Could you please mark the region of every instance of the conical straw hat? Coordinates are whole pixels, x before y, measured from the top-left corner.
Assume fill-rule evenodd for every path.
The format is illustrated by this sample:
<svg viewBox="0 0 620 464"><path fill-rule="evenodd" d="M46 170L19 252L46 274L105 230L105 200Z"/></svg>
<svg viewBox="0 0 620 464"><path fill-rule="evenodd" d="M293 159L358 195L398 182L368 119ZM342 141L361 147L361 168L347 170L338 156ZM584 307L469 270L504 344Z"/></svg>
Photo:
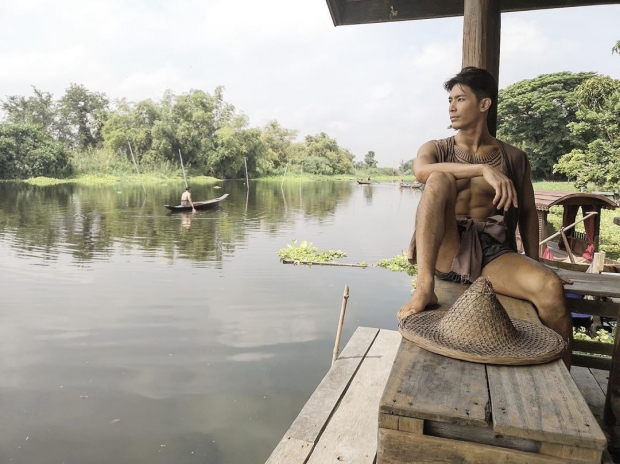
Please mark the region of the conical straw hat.
<svg viewBox="0 0 620 464"><path fill-rule="evenodd" d="M454 304L449 310L427 310L407 317L399 322L399 330L403 337L429 351L442 355L462 360L481 363L515 365L540 364L560 357L566 348L566 344L559 334L547 327L522 320L510 318L496 296L490 281L484 277L480 277L470 287Z"/></svg>

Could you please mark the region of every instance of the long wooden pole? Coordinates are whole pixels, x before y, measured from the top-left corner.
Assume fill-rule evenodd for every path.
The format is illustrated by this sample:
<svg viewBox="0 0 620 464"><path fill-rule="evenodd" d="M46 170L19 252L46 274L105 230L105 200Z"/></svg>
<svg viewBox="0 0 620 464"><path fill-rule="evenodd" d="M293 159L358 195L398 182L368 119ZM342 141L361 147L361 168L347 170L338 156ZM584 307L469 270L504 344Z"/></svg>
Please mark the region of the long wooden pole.
<svg viewBox="0 0 620 464"><path fill-rule="evenodd" d="M247 164L247 158L244 157L245 168L246 180L246 186L248 190L249 188L249 180Z"/></svg>
<svg viewBox="0 0 620 464"><path fill-rule="evenodd" d="M146 190L141 178L141 177L135 157L132 150L130 142L128 142L129 147L133 162L138 174L140 182L143 188L145 194L146 196Z"/></svg>
<svg viewBox="0 0 620 464"><path fill-rule="evenodd" d="M570 225L560 229L561 230L552 235L544 239L543 241L539 242L539 246L562 234L563 232L568 230L572 228L577 224L585 220L591 216L599 214L596 212L590 212L585 216L581 219L571 224Z"/></svg>
<svg viewBox="0 0 620 464"><path fill-rule="evenodd" d="M288 164L287 162L287 165L286 165L282 181L281 186L281 190L283 187L283 185L285 178L288 167L289 162Z"/></svg>
<svg viewBox="0 0 620 464"><path fill-rule="evenodd" d="M181 161L182 170L186 187L188 187L188 184L185 171L182 157L181 151L179 148L180 163Z"/></svg>
<svg viewBox="0 0 620 464"><path fill-rule="evenodd" d="M349 297L349 289L348 285L345 285L339 320L335 344L333 352L332 366L334 364L338 356L342 330L345 316L347 301Z"/></svg>

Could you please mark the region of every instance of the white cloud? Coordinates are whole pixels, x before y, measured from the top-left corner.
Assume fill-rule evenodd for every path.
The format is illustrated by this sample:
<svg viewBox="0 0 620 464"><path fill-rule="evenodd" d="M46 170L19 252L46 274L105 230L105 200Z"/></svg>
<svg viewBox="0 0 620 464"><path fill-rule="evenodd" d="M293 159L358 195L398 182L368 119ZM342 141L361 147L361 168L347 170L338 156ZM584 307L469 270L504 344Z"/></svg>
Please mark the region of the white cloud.
<svg viewBox="0 0 620 464"><path fill-rule="evenodd" d="M250 117L251 125L261 125L274 118L287 128L298 129L301 137L323 131L336 138L341 146L351 149L360 158L369 150L375 150L379 164L392 165L397 160L410 158L420 144L429 139L448 135L443 81L461 68L462 18L455 18L334 28L325 2L313 0L241 0L233 6L222 0L181 0L176 2L59 0L53 3L42 0L23 0L0 5L0 84L1 96L30 93L32 84L59 97L72 82L115 98L123 96L131 100L161 97L167 88L178 94L197 87L210 92L218 85L226 86L225 98ZM592 70L620 78L620 57L609 52L616 40L620 5L504 14L502 20L500 87L548 72Z"/></svg>

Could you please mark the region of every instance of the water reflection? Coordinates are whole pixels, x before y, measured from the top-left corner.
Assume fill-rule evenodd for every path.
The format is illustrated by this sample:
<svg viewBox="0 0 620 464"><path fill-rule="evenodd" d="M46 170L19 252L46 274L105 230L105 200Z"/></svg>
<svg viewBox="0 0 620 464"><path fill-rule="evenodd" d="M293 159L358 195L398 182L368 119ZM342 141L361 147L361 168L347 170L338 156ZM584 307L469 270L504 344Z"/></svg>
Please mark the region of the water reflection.
<svg viewBox="0 0 620 464"><path fill-rule="evenodd" d="M192 185L193 197L198 201L230 194L218 209L171 215L162 205L177 203L180 186L147 187L146 198L140 186L88 187L69 185L41 188L15 183L0 183L0 337L3 349L0 364L0 462L31 464L52 462L211 463L241 463L264 462L329 367L344 283L351 287L342 347L358 325L395 329L395 312L410 293L411 277L379 269L308 267L280 265L276 251L294 239L314 241L320 249L342 249L348 253L347 262L369 261L393 256L408 245L418 198L413 190L402 192L390 185L373 185L372 204L357 184L340 182L273 182L251 182L249 191L243 182L223 182L220 187Z"/></svg>
<svg viewBox="0 0 620 464"><path fill-rule="evenodd" d="M191 228L191 224L192 218L193 217L195 213L181 213L182 219L182 225L183 229L188 230Z"/></svg>

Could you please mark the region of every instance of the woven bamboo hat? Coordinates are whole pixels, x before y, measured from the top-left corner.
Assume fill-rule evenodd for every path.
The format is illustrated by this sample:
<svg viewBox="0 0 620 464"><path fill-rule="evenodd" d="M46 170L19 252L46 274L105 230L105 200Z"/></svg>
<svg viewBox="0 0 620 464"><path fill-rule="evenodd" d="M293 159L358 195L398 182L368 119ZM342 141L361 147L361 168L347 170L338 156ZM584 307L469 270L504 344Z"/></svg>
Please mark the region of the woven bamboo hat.
<svg viewBox="0 0 620 464"><path fill-rule="evenodd" d="M429 310L409 316L399 322L399 330L403 337L429 351L442 355L462 360L481 363L515 365L540 364L559 358L566 348L566 344L556 332L544 326L517 319L511 319L497 298L489 280L480 276L449 310Z"/></svg>

